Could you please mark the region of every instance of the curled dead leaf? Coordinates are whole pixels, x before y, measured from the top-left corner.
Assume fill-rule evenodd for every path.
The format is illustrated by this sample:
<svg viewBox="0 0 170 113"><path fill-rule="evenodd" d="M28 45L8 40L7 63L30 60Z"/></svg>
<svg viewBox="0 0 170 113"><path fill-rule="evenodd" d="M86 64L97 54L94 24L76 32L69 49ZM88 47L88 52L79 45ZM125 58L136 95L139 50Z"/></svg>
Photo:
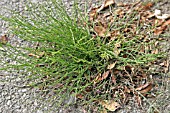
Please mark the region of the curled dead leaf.
<svg viewBox="0 0 170 113"><path fill-rule="evenodd" d="M135 89L138 91L143 94L145 94L151 90L153 86L153 84L151 83L147 83Z"/></svg>
<svg viewBox="0 0 170 113"><path fill-rule="evenodd" d="M105 108L109 110L110 111L114 111L119 108L120 108L120 104L116 102L113 100L100 100L99 103L100 104Z"/></svg>

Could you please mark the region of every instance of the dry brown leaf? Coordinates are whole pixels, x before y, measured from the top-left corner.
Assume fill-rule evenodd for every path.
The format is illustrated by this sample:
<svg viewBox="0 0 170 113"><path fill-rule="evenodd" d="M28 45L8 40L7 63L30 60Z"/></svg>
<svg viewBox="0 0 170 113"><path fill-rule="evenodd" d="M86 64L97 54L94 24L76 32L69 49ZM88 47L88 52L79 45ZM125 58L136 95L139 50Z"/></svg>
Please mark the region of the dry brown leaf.
<svg viewBox="0 0 170 113"><path fill-rule="evenodd" d="M102 3L101 7L96 11L99 12L104 9L111 5L115 4L115 1L113 0L105 0L103 4Z"/></svg>
<svg viewBox="0 0 170 113"><path fill-rule="evenodd" d="M113 51L116 57L120 54L121 51L116 47L115 46Z"/></svg>
<svg viewBox="0 0 170 113"><path fill-rule="evenodd" d="M102 106L110 111L114 111L119 108L120 108L120 104L116 102L113 100L103 100L99 101L99 104L103 105Z"/></svg>
<svg viewBox="0 0 170 113"><path fill-rule="evenodd" d="M154 3L150 2L146 4L144 8L147 10L151 8L153 5L153 4Z"/></svg>
<svg viewBox="0 0 170 113"><path fill-rule="evenodd" d="M34 53L29 53L28 56L30 56L33 57L31 56L38 58L42 57L45 53L46 52L40 52L39 55L33 54Z"/></svg>
<svg viewBox="0 0 170 113"><path fill-rule="evenodd" d="M102 26L96 26L95 25L94 30L98 35L98 36L103 37L107 37L111 35L107 30L105 30L107 29Z"/></svg>
<svg viewBox="0 0 170 113"><path fill-rule="evenodd" d="M106 79L108 76L110 72L111 71L107 71L103 73L102 76L102 80Z"/></svg>
<svg viewBox="0 0 170 113"><path fill-rule="evenodd" d="M126 93L130 93L131 92L129 88L126 86L124 88L124 92Z"/></svg>
<svg viewBox="0 0 170 113"><path fill-rule="evenodd" d="M90 21L94 20L94 19L97 14L98 7L96 8L92 8L89 13L89 17L90 19L89 18Z"/></svg>
<svg viewBox="0 0 170 113"><path fill-rule="evenodd" d="M160 41L156 41L154 44L154 46L158 46L159 42Z"/></svg>
<svg viewBox="0 0 170 113"><path fill-rule="evenodd" d="M111 31L111 36L110 41L112 41L116 39L119 34L120 36L120 31L118 30L115 30Z"/></svg>
<svg viewBox="0 0 170 113"><path fill-rule="evenodd" d="M154 30L154 35L159 35L163 33L164 31L165 29L166 31L167 26L162 26L164 27L159 27Z"/></svg>
<svg viewBox="0 0 170 113"><path fill-rule="evenodd" d="M102 74L98 74L94 81L94 85L95 84L107 78L110 72L111 71L107 71L105 72L101 75Z"/></svg>
<svg viewBox="0 0 170 113"><path fill-rule="evenodd" d="M137 11L141 12L142 11L146 11L150 9L153 5L153 3L151 2L147 2L149 3L143 4L143 3L139 1L140 2L137 2L135 6L136 6L135 9Z"/></svg>
<svg viewBox="0 0 170 113"><path fill-rule="evenodd" d="M1 36L0 39L0 43L5 44L8 42L8 38L5 34L4 36Z"/></svg>
<svg viewBox="0 0 170 113"><path fill-rule="evenodd" d="M117 15L121 15L123 11L123 9L117 9L113 12Z"/></svg>
<svg viewBox="0 0 170 113"><path fill-rule="evenodd" d="M118 2L120 3L117 3L118 8L119 7L123 7L124 6L123 2Z"/></svg>
<svg viewBox="0 0 170 113"><path fill-rule="evenodd" d="M32 53L29 53L28 56L31 56L32 58L32 56L37 58L41 58L37 55Z"/></svg>
<svg viewBox="0 0 170 113"><path fill-rule="evenodd" d="M104 8L106 8L110 5L111 5L115 4L115 0L105 0L104 5L105 3Z"/></svg>
<svg viewBox="0 0 170 113"><path fill-rule="evenodd" d="M152 89L153 86L152 83L147 83L135 89L138 91L143 94L147 93L148 92Z"/></svg>
<svg viewBox="0 0 170 113"><path fill-rule="evenodd" d="M151 85L150 83L146 88L140 91L140 93L144 94L150 91L153 87L152 83Z"/></svg>
<svg viewBox="0 0 170 113"><path fill-rule="evenodd" d="M113 63L107 66L107 69L111 69L110 70L114 68L117 62Z"/></svg>
<svg viewBox="0 0 170 113"><path fill-rule="evenodd" d="M151 54L152 53L153 54L158 54L159 50L158 49L152 50Z"/></svg>
<svg viewBox="0 0 170 113"><path fill-rule="evenodd" d="M85 97L81 94L77 94L76 97L76 98L83 99Z"/></svg>
<svg viewBox="0 0 170 113"><path fill-rule="evenodd" d="M162 26L164 27L170 25L170 19L166 21L165 21Z"/></svg>
<svg viewBox="0 0 170 113"><path fill-rule="evenodd" d="M142 45L139 52L144 53L145 51L145 47Z"/></svg>
<svg viewBox="0 0 170 113"><path fill-rule="evenodd" d="M138 91L139 91L147 87L150 83L145 83L147 84L142 85L135 89Z"/></svg>

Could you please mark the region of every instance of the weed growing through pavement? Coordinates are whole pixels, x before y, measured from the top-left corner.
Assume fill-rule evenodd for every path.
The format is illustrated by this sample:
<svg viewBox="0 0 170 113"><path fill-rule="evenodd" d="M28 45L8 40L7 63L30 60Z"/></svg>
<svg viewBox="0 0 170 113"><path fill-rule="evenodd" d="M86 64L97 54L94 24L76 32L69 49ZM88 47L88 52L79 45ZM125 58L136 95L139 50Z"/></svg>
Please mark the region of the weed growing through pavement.
<svg viewBox="0 0 170 113"><path fill-rule="evenodd" d="M58 106L70 95L77 97L77 102L81 102L85 105L91 102L98 102L103 104L103 100L108 100L112 98L114 94L115 101L126 97L122 97L122 94L115 94L112 92L120 93L120 90L125 90L125 86L131 85L136 82L137 78L132 78L128 75L134 74L140 70L141 75L148 71L145 67L151 62L162 57L162 54L150 52L152 48L154 48L155 41L154 39L150 40L143 35L146 33L150 33L146 36L151 37L151 32L147 32L154 28L151 26L144 29L143 24L135 26L136 34L129 31L128 27L138 21L136 17L137 11L129 15L128 14L121 18L115 16L113 23L109 25L110 29L115 31L114 38L110 36L106 37L108 33L106 32L100 35L97 29L100 27L99 23L92 22L88 20L88 16L81 15L80 9L78 9L75 2L72 14L70 16L61 2L58 3L54 0L49 0L47 4L36 5L31 3L28 4L26 13L21 15L20 12L13 12L13 16L9 18L2 17L10 24L10 32L22 39L30 42L34 44L34 47L17 48L13 47L8 44L8 46L18 51L18 55L13 55L16 53L10 53L11 58L15 58L12 56L23 56L19 59L16 57L17 65L9 65L6 63L3 69L15 68L19 70L26 69L25 75L28 71L31 74L25 78L29 81L28 86L40 89L45 93L52 92L55 94L50 98L55 98L59 99ZM75 16L77 10L79 15ZM26 51L23 54L21 50ZM148 48L152 45L154 47ZM130 89L126 88L131 92ZM121 89L119 90L117 86Z"/></svg>

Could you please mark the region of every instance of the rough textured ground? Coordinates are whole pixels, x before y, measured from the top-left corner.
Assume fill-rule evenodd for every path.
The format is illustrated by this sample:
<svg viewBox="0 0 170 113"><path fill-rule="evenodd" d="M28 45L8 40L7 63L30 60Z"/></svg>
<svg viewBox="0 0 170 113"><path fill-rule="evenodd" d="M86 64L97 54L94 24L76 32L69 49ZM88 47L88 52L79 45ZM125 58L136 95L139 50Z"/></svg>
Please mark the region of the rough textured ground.
<svg viewBox="0 0 170 113"><path fill-rule="evenodd" d="M17 72L10 73L4 72L0 72L0 113L80 113L84 111L79 107L72 107L68 109L57 108L49 102L43 100L39 100L38 101L37 96L42 96L38 90L27 88L22 88L22 87L26 82L20 77L18 75L19 72L15 71ZM164 113L168 113L170 110L170 103L169 105L170 99L169 93L170 89L169 80L168 76L170 76L170 73L167 74L162 76L159 75L155 76L155 81L156 79L159 84L158 88L160 93L157 98L149 99L149 100L153 106L159 108L160 112ZM27 0L0 0L0 14L3 15L10 16L10 15L9 11L3 8L2 10L2 7L6 7L10 9L18 10L22 12L24 8L24 4ZM129 102L129 105L125 106L123 106L121 110L116 111L116 112L121 113L143 113L148 112L151 106L146 103L144 103L143 108L139 108L134 102L134 100L133 100ZM164 0L159 3L155 5L156 6L152 9L160 9L164 11L162 12L169 13L170 13L170 3L168 0ZM30 44L24 41L19 39L20 38L10 36L10 43L16 46L19 46L26 45L30 46ZM0 35L8 34L8 29L6 24L4 21L0 20ZM2 66L1 63L5 61L12 62L9 58L5 57L6 52L10 51L11 50L5 51L1 51L0 49L0 67ZM166 43L161 44L165 47L164 51L167 52L170 50L170 38ZM66 4L68 8L68 11L70 11L70 7L72 3L72 0L68 3L69 0L63 0ZM89 7L93 6L101 1L102 0L91 0L95 4L91 4L90 0L88 2L90 6ZM36 3L40 3L44 0L31 0ZM81 1L81 3L79 4L83 5L86 0ZM136 0L134 0L126 0L126 2L132 2ZM73 98L70 98L67 102L73 100ZM123 0L116 0L119 1L125 1ZM56 101L57 103L57 100L53 100ZM169 54L170 56L170 51Z"/></svg>

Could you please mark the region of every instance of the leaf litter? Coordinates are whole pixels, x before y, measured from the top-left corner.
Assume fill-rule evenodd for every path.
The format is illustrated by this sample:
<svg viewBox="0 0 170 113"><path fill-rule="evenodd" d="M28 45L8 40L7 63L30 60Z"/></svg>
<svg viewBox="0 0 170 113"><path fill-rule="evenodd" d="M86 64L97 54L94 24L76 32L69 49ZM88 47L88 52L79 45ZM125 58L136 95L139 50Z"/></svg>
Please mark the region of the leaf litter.
<svg viewBox="0 0 170 113"><path fill-rule="evenodd" d="M141 43L145 43L140 45L139 53L134 53L142 56L142 53L148 53L148 51L151 51L151 54L159 54L160 51L157 47L159 42L159 38L154 42L153 46L144 44L147 43L154 41L147 36L148 35L152 34L156 36L159 36L165 32L168 27L169 29L170 21L170 14L162 14L161 10L155 9L154 13L151 9L155 4L151 2L143 3L139 1L134 3L122 3L124 2L117 3L113 0L105 0L102 5L92 8L89 12L89 22L92 24L88 26L93 29L92 38L100 37L102 39L106 39L109 41L105 44L109 44L116 40L115 46L113 49L113 53L117 56L121 55L122 52L127 53L122 56L124 59L129 57L128 53L132 53L132 50L122 51L121 46L122 48L122 41L116 41L122 38L124 42L126 41L133 40L136 35L140 37L138 41ZM92 80L94 90L101 83L106 82L103 88L95 90L97 95L101 95L107 92L107 87L110 91L110 95L111 99L103 100L99 99L97 102L103 106L104 112L110 111L114 111L121 107L122 104L127 104L129 98L134 96L139 106L142 106L142 96L147 97L152 90L154 86L153 80L149 76L148 68L139 66L133 67L135 66L127 64L119 67L119 62L116 60L111 61L108 65L105 72L99 72ZM78 94L78 99L85 99L86 93ZM165 66L165 72L167 72L167 65L170 65L165 61L159 65ZM122 26L126 26L119 29L112 27L113 25L118 27ZM119 94L120 102L115 101ZM148 63L148 65L152 65L154 63ZM109 83L112 84L108 87Z"/></svg>

